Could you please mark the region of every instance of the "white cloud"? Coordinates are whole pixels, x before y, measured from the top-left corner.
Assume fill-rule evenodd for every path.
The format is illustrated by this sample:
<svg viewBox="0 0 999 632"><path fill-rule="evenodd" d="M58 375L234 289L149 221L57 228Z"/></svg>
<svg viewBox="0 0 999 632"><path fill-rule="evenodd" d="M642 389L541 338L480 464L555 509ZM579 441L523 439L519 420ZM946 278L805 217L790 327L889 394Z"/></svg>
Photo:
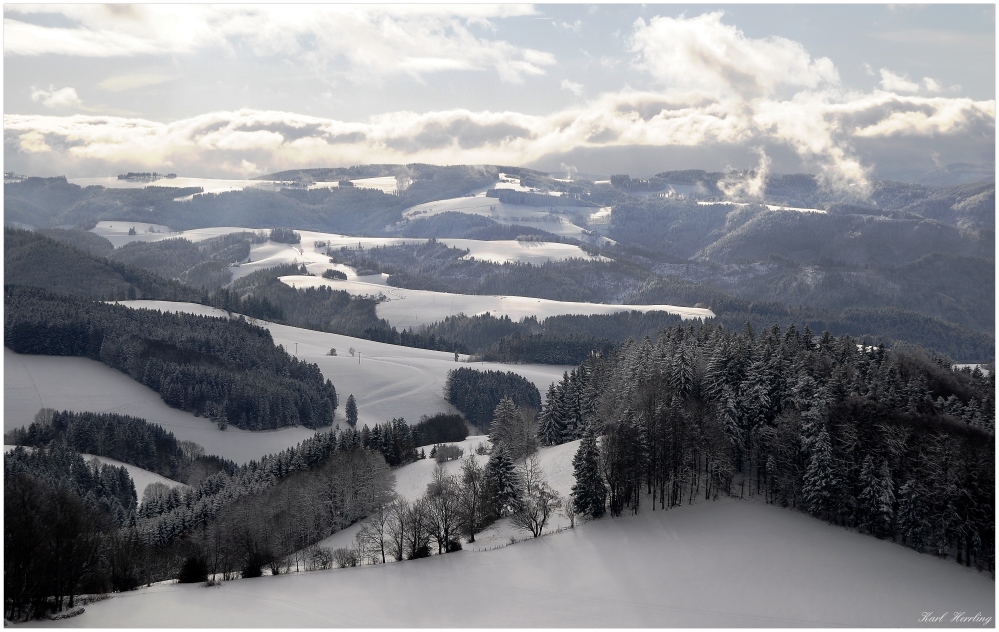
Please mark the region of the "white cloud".
<svg viewBox="0 0 999 632"><path fill-rule="evenodd" d="M582 25L583 25L581 20L578 19L571 23L563 21L554 21L553 24L556 28L577 33L581 32Z"/></svg>
<svg viewBox="0 0 999 632"><path fill-rule="evenodd" d="M719 97L735 94L744 97L770 95L782 84L798 87L816 88L822 85L839 83L838 73L829 58L812 59L801 44L784 38L749 39L738 28L722 23L723 12L713 12L690 18L653 17L647 25L643 19L636 20L630 51L637 53L636 66L645 70L670 91L703 90Z"/></svg>
<svg viewBox="0 0 999 632"><path fill-rule="evenodd" d="M343 75L355 81L367 81L404 73L416 77L444 70L494 70L507 82L520 83L526 76L546 74L544 68L555 63L554 55L479 36L470 29L471 24L489 26L491 19L535 13L529 5L458 5L240 5L7 5L4 22L4 55L31 55L54 54L90 57L194 54L204 52L232 55L243 49L258 57L281 57L325 75L332 73ZM78 23L72 27L45 27L16 19L23 13L55 13Z"/></svg>
<svg viewBox="0 0 999 632"><path fill-rule="evenodd" d="M118 92L143 87L161 84L173 80L173 78L154 73L135 73L137 74L119 75L108 77L96 85L111 92Z"/></svg>
<svg viewBox="0 0 999 632"><path fill-rule="evenodd" d="M880 72L882 78L880 84L884 90L892 92L910 92L908 93L918 92L919 88L919 84L915 82L910 81L907 76L901 76L894 73L883 67Z"/></svg>
<svg viewBox="0 0 999 632"><path fill-rule="evenodd" d="M32 88L31 99L49 108L81 108L83 104L82 100L79 98L75 89L71 87L67 87L57 90L50 86L48 90Z"/></svg>
<svg viewBox="0 0 999 632"><path fill-rule="evenodd" d="M937 97L902 97L883 92L836 100L829 94L809 93L787 101L765 100L748 114L728 102L687 102L648 92L605 94L585 104L544 116L510 112L477 112L458 110L421 113L397 112L376 116L365 122L347 122L284 112L244 110L212 113L168 123L132 118L76 115L72 116L4 115L6 159L15 159L17 154L46 154L51 163L72 167L102 165L111 173L116 167L141 166L153 169L170 162L178 171L220 174L230 165L234 174L247 172L243 162L279 169L336 164L429 162L439 164L477 163L524 164L577 148L644 146L759 145L786 142L815 164L817 173L832 187L863 186L867 169L848 150L850 140L910 136L980 134L994 128L996 103ZM743 183L744 194L752 194L752 181ZM759 172L767 166L763 154Z"/></svg>
<svg viewBox="0 0 999 632"><path fill-rule="evenodd" d="M576 96L582 96L585 87L581 84L573 82L567 79L563 79L561 83L561 89L569 91Z"/></svg>
<svg viewBox="0 0 999 632"><path fill-rule="evenodd" d="M942 90L942 86L935 80L929 77L923 77L923 85L927 91L932 92L939 92Z"/></svg>

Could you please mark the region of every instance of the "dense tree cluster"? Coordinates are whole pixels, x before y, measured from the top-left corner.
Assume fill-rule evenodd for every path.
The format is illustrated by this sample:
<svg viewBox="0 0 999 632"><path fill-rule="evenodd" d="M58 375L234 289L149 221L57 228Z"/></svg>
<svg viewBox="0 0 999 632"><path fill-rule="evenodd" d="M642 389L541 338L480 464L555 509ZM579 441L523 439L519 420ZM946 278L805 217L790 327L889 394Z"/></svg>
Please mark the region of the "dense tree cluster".
<svg viewBox="0 0 999 632"><path fill-rule="evenodd" d="M91 232L80 229L42 228L33 231L36 233L57 241L63 242L77 249L96 256L107 257L114 251L114 245L106 238Z"/></svg>
<svg viewBox="0 0 999 632"><path fill-rule="evenodd" d="M795 507L839 524L855 527L881 537L894 537L917 549L955 555L961 563L994 568L994 374L954 369L944 360L859 344L847 335L836 339L827 332L817 340L808 330L770 328L757 336L750 330L738 335L713 326L666 329L656 341L629 342L608 358L594 358L563 379L554 392L584 392L591 383L596 397L583 396L580 411L584 438L577 456L577 509L596 515L599 496L606 493L609 512L636 511L646 493L660 509L690 501L696 495L712 498L720 494L761 495L768 502ZM542 412L542 436L558 437L558 425L548 421L555 403ZM599 473L594 471L593 436L603 432L599 448Z"/></svg>
<svg viewBox="0 0 999 632"><path fill-rule="evenodd" d="M290 244L297 244L301 242L301 235L289 228L272 228L269 234L269 239L274 242Z"/></svg>
<svg viewBox="0 0 999 632"><path fill-rule="evenodd" d="M140 546L134 534L136 495L134 484L124 468L84 461L78 453L57 445L48 450L19 447L4 455L4 584L5 618L16 621L62 609L68 597L68 607L73 607L75 598L80 593L134 588L139 580L126 569L127 561Z"/></svg>
<svg viewBox="0 0 999 632"><path fill-rule="evenodd" d="M681 317L665 312L645 312L632 311L601 315L567 315L553 316L539 321L536 317L527 317L516 323L506 315L498 317L488 313L472 316L450 316L425 328L422 335L450 341L459 349L471 349L484 360L518 363L577 364L594 352L604 353L614 345L627 339L654 335L663 328L681 323Z"/></svg>
<svg viewBox="0 0 999 632"><path fill-rule="evenodd" d="M422 416L412 428L413 440L416 447L449 442L461 442L468 436L468 426L464 419L459 414L445 413L438 413L432 416Z"/></svg>
<svg viewBox="0 0 999 632"><path fill-rule="evenodd" d="M322 273L322 277L327 279L331 279L347 280L347 275L343 271L334 269L328 269Z"/></svg>
<svg viewBox="0 0 999 632"><path fill-rule="evenodd" d="M597 356L591 356L588 360L569 372L564 373L562 380L549 386L544 405L539 415L538 436L543 445L556 445L581 438L590 424L596 417L597 401L600 395L597 379L593 378L594 372L601 366Z"/></svg>
<svg viewBox="0 0 999 632"><path fill-rule="evenodd" d="M61 445L81 453L107 457L142 468L180 482L195 484L203 478L219 471L234 472L236 466L232 462L213 455L205 455L201 447L191 442L178 441L174 435L160 426L135 417L109 413L74 412L43 409L27 428L17 428L4 435L5 444L31 446L39 448Z"/></svg>
<svg viewBox="0 0 999 632"><path fill-rule="evenodd" d="M209 523L226 507L246 496L262 492L296 472L309 471L319 468L335 453L363 450L361 432L351 429L343 431L318 432L312 437L295 446L238 467L231 473L223 471L208 477L192 487L166 495L154 504L143 503L139 513L140 525L152 544L157 547L165 547L182 535Z"/></svg>
<svg viewBox="0 0 999 632"><path fill-rule="evenodd" d="M338 399L334 387L314 364L302 362L275 346L268 331L243 321L136 309L46 293L37 289L6 286L5 291L5 344L17 353L80 356L98 360L159 392L168 405L214 419L223 428L230 423L244 429L267 429L290 425L301 425L314 428L331 424Z"/></svg>
<svg viewBox="0 0 999 632"><path fill-rule="evenodd" d="M366 425L358 432L361 447L381 454L389 466L394 467L407 464L419 459L415 448L422 444L418 444L415 436L417 433L415 429L407 424L404 419L397 418L382 424L376 424L370 428Z"/></svg>
<svg viewBox="0 0 999 632"><path fill-rule="evenodd" d="M472 424L484 430L489 428L495 409L503 397L509 397L516 406L527 407L537 410L541 407L540 393L535 385L525 378L513 372L482 371L465 367L449 371L444 393L448 401L461 411Z"/></svg>

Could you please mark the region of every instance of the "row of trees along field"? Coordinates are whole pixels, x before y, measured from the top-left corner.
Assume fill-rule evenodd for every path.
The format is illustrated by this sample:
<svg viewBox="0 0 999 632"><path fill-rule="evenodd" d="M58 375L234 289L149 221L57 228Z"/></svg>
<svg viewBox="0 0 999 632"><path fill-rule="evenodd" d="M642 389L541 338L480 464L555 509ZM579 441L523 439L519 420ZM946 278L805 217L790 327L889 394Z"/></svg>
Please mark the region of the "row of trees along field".
<svg viewBox="0 0 999 632"><path fill-rule="evenodd" d="M954 555L958 562L994 571L994 465L995 377L978 369L956 371L945 361L922 355L860 345L847 335L836 339L827 332L816 343L808 330L770 328L758 335L749 330L736 334L712 325L666 329L657 340L628 341L610 356L590 358L552 387L540 417L539 437L547 445L583 438L576 465L578 509L587 514L637 512L643 498L650 496L652 510L677 506L696 497L715 498L720 494L763 497L766 502L802 510L834 523L854 528L943 556Z"/></svg>
<svg viewBox="0 0 999 632"><path fill-rule="evenodd" d="M313 428L331 425L338 402L335 389L315 364L300 361L274 344L269 332L245 321L129 308L18 286L5 286L5 344L17 353L79 356L97 360L158 391L167 405L213 419L223 429L229 424L252 431L295 425Z"/></svg>

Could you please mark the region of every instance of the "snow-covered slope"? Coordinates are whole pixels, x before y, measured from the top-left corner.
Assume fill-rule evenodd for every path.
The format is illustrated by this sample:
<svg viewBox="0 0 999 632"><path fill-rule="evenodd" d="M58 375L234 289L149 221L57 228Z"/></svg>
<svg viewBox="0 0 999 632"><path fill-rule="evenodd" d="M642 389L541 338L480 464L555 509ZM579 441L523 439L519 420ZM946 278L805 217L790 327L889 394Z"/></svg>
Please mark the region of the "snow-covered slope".
<svg viewBox="0 0 999 632"><path fill-rule="evenodd" d="M668 305L624 305L561 301L517 296L469 295L399 288L370 282L359 277L337 280L301 275L281 276L281 281L298 289L325 285L360 296L377 296L382 293L389 299L376 307L377 315L389 321L391 326L403 328L424 326L461 313L471 316L488 312L498 317L505 315L518 322L523 317L535 316L540 320L552 316L570 314L586 315L619 313L625 311L663 311L679 315L685 319L714 317L711 309Z"/></svg>
<svg viewBox="0 0 999 632"><path fill-rule="evenodd" d="M235 279L254 271L288 263L305 264L310 272L319 273L331 267L325 248L369 248L407 244L422 244L428 240L423 238L357 237L303 230L299 230L301 244L287 244L269 241L252 245L248 262L233 270ZM467 258L500 263L515 262L538 264L548 261L560 261L569 259L608 260L602 257L589 255L579 247L570 244L508 240L494 241L442 238L437 240L446 246L469 250ZM183 238L195 243L224 235L241 232L255 232L262 229L234 227L214 227L171 232L166 226L113 220L99 222L92 232L106 238L117 248L134 241L151 242L175 238ZM328 246L315 247L316 242L324 243ZM137 230L135 235L128 234L133 227ZM151 226L155 232L149 232Z"/></svg>
<svg viewBox="0 0 999 632"><path fill-rule="evenodd" d="M568 531L491 551L464 551L417 561L231 581L216 588L171 584L117 595L112 599L88 605L84 615L62 621L28 624L49 627L514 627L918 627L923 612L978 614L995 619L995 584L988 577L958 565L824 523L801 513L749 502L725 499L669 510L586 523Z"/></svg>
<svg viewBox="0 0 999 632"><path fill-rule="evenodd" d="M600 209L592 207L537 207L502 203L496 198L488 197L482 192L472 197L453 198L424 203L410 208L403 212L403 223L429 217L446 212L456 212L485 217L504 225L519 225L537 228L555 234L583 240L592 240L591 236L584 234L584 227L592 228L602 222L592 220L592 215L610 212L608 207ZM507 188L517 190L530 190L517 186L498 186L495 188ZM612 242L606 238L598 237L597 242Z"/></svg>
<svg viewBox="0 0 999 632"><path fill-rule="evenodd" d="M231 426L223 433L210 420L166 406L157 392L98 362L84 358L17 354L5 347L4 352L4 431L30 424L39 409L45 407L61 410L108 412L139 417L160 425L181 440L190 440L204 447L207 454L215 454L242 463L296 444L315 434L312 430L300 427L264 432L247 432Z"/></svg>
<svg viewBox="0 0 999 632"><path fill-rule="evenodd" d="M97 362L83 358L21 355L4 348L4 430L29 424L40 407L133 415L159 424L182 440L191 440L203 446L208 454L217 454L240 463L289 447L313 435L313 431L302 427L252 433L231 427L222 433L211 421L168 407L154 391ZM276 342L301 359L316 363L335 386L342 402L353 393L358 403L359 423L373 425L401 416L412 424L422 415L456 411L442 396L448 371L464 365L483 370L513 371L533 382L542 394L571 367L567 366L454 362L454 354L398 346L258 321L269 330ZM227 317L224 311L196 304L133 300L125 305ZM333 348L337 349L337 356L325 355ZM355 356L350 356L348 349L355 348ZM342 420L342 403L338 414Z"/></svg>

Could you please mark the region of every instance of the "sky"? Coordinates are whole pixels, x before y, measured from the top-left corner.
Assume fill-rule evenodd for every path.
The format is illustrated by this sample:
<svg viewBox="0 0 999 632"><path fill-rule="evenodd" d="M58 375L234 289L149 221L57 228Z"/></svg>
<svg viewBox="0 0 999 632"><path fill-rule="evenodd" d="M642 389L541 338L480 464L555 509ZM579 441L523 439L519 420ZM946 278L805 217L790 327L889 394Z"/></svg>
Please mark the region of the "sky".
<svg viewBox="0 0 999 632"><path fill-rule="evenodd" d="M4 5L4 169L31 175L97 176L149 170L201 177L251 177L286 169L380 163L495 164L594 174L628 173L641 178L669 169L745 170L815 173L827 186L864 193L871 178L913 179L917 174L955 162L995 167L995 5L387 5Z"/></svg>

